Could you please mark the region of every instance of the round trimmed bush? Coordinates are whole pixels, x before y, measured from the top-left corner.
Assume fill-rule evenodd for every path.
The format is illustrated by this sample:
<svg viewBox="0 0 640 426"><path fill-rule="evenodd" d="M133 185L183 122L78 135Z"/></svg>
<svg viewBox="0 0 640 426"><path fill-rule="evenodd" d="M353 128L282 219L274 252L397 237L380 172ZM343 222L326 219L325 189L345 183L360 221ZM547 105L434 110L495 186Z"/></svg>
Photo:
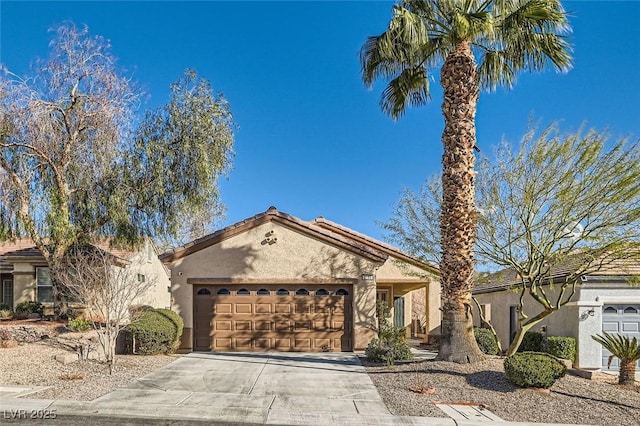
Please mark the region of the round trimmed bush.
<svg viewBox="0 0 640 426"><path fill-rule="evenodd" d="M127 327L135 343L134 348L135 352L144 355L163 353L172 353L179 347L180 339L183 329L183 319L176 313L167 309L152 309L141 313L136 317L135 321Z"/></svg>
<svg viewBox="0 0 640 426"><path fill-rule="evenodd" d="M498 346L494 336L489 329L475 327L473 328L475 339L481 351L485 354L490 355L494 355L498 354Z"/></svg>
<svg viewBox="0 0 640 426"><path fill-rule="evenodd" d="M547 353L533 352L519 352L505 359L504 364L504 368L507 379L516 385L522 387L542 388L546 389L552 386L556 380L564 376L566 369L565 365L553 356Z"/></svg>

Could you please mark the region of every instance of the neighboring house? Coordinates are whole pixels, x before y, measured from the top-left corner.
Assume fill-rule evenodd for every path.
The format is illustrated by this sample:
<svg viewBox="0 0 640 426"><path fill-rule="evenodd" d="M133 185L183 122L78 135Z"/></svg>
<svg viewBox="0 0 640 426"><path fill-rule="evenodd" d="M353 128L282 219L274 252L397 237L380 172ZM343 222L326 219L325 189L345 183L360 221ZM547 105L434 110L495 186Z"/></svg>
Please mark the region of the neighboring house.
<svg viewBox="0 0 640 426"><path fill-rule="evenodd" d="M376 300L385 300L392 308L394 325L408 328L411 323L411 294L414 289L427 288L427 331L439 334L440 318L440 287L435 268L407 255L392 247L322 218L306 222L270 207L267 211L160 255L171 271L174 308L184 319L185 325L181 350L246 351L276 350L289 351L348 351L364 349L376 333Z"/></svg>
<svg viewBox="0 0 640 426"><path fill-rule="evenodd" d="M543 332L546 336L566 336L575 337L577 344L577 352L576 367L588 370L607 369L609 353L590 337L601 332L616 333L640 338L640 287L631 284L640 277L640 263L617 262L597 272L584 276L571 301L537 325L531 330ZM480 304L488 320L492 323L504 347L508 345L517 326L519 298L516 275L513 271L503 271L486 277L481 284L476 284L473 293ZM542 311L542 307L527 294L524 300L525 311L530 317ZM569 271L565 269L556 273L553 278L556 283L561 282ZM559 289L557 285L553 288L545 286L545 291L554 297ZM479 316L474 306L474 325L479 326ZM618 369L618 359L612 363L612 369ZM533 308L541 307L536 312Z"/></svg>
<svg viewBox="0 0 640 426"><path fill-rule="evenodd" d="M49 269L45 260L41 253L29 239L13 240L0 243L0 280L2 284L0 303L7 304L13 309L19 303L29 301L39 301L45 305L45 313L52 307L53 295ZM112 248L106 243L94 245L121 260L124 267L134 267L139 269L136 275L139 280L155 279L155 284L134 304L143 304L155 307L167 308L171 305L170 283L167 268L160 262L155 246L148 239L139 251L130 251Z"/></svg>

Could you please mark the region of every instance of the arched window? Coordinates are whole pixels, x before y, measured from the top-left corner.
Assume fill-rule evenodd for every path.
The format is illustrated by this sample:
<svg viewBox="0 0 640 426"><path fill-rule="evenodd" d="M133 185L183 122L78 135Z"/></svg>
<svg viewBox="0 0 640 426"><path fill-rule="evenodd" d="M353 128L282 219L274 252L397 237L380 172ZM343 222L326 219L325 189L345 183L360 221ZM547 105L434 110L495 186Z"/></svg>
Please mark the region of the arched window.
<svg viewBox="0 0 640 426"><path fill-rule="evenodd" d="M230 291L229 290L225 288L222 288L217 291L218 296L219 295L230 295Z"/></svg>
<svg viewBox="0 0 640 426"><path fill-rule="evenodd" d="M197 295L211 295L211 291L209 289L205 288L202 288L198 290Z"/></svg>
<svg viewBox="0 0 640 426"><path fill-rule="evenodd" d="M268 289L262 288L257 291L257 295L269 295L270 293L270 291Z"/></svg>
<svg viewBox="0 0 640 426"><path fill-rule="evenodd" d="M611 314L611 313L615 314L617 313L617 309L611 306L608 306L608 307L604 309L604 313L606 313Z"/></svg>
<svg viewBox="0 0 640 426"><path fill-rule="evenodd" d="M278 290L277 290L276 294L279 295L288 295L290 294L288 290L282 288Z"/></svg>
<svg viewBox="0 0 640 426"><path fill-rule="evenodd" d="M624 314L638 314L638 309L637 309L633 307L628 307L624 309Z"/></svg>
<svg viewBox="0 0 640 426"><path fill-rule="evenodd" d="M303 288L304 289L298 289L295 294L298 295L309 295L309 291Z"/></svg>
<svg viewBox="0 0 640 426"><path fill-rule="evenodd" d="M241 295L245 296L246 295L250 295L250 291L249 290L245 288L241 288L236 291L236 295Z"/></svg>
<svg viewBox="0 0 640 426"><path fill-rule="evenodd" d="M349 294L347 290L343 289L338 289L335 294L341 296L345 296Z"/></svg>
<svg viewBox="0 0 640 426"><path fill-rule="evenodd" d="M316 296L325 296L329 295L329 291L325 289L318 289L315 293Z"/></svg>

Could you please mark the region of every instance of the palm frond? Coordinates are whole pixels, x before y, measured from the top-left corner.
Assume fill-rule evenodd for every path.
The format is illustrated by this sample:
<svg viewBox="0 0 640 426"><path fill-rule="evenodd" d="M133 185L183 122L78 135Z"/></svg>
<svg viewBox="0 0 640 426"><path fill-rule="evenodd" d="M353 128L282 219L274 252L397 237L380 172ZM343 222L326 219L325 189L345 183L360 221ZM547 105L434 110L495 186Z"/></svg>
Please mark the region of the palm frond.
<svg viewBox="0 0 640 426"><path fill-rule="evenodd" d="M428 76L425 68L421 66L416 68L409 68L405 69L394 79L389 84L382 94L380 103L381 109L395 120L404 114L407 106L418 106L423 105L428 102L430 98Z"/></svg>
<svg viewBox="0 0 640 426"><path fill-rule="evenodd" d="M591 337L599 343L612 354L609 359L609 367L613 358L618 358L623 362L627 361L634 362L640 360L640 346L636 337L630 338L632 337L619 334L610 334L604 331L602 335L595 335Z"/></svg>

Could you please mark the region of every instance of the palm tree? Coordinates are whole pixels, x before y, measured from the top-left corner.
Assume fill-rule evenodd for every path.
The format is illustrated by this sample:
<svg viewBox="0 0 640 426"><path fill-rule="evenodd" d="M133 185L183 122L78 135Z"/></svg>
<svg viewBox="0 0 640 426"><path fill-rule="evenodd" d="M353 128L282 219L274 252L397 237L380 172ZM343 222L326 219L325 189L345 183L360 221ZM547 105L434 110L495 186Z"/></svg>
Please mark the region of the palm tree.
<svg viewBox="0 0 640 426"><path fill-rule="evenodd" d="M370 87L376 79L390 80L380 100L382 110L394 119L400 118L408 106L421 106L430 100L429 74L441 65L441 84L444 90L442 107L445 123L442 139L444 148L442 181L443 193L441 220L442 258L440 264L442 291L442 331L439 359L465 363L483 359L472 334L471 297L477 215L474 197L474 149L476 145L475 118L479 89L495 90L498 85L511 88L519 71L541 71L551 63L557 70L566 71L571 65L570 46L564 36L570 29L565 12L559 0L401 0L393 9L393 14L387 30L379 36L369 37L361 49L360 55L364 82Z"/></svg>
<svg viewBox="0 0 640 426"><path fill-rule="evenodd" d="M608 369L614 357L620 359L619 378L618 384L625 385L633 384L635 380L636 363L640 358L640 346L636 337L632 338L618 334L614 335L603 332L603 335L596 335L591 337L611 353L608 362Z"/></svg>

